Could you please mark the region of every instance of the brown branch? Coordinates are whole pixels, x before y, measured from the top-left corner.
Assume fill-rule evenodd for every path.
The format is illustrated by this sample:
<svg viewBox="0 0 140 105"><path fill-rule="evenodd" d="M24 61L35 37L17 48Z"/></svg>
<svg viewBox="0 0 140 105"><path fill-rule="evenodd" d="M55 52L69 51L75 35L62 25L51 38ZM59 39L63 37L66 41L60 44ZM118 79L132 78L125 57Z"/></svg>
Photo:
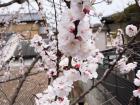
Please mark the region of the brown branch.
<svg viewBox="0 0 140 105"><path fill-rule="evenodd" d="M25 1L29 1L27 0L13 0L11 1L10 1L6 3L0 4L0 7L4 7L9 6L15 3L21 4L25 2Z"/></svg>
<svg viewBox="0 0 140 105"><path fill-rule="evenodd" d="M25 73L21 79L20 81L19 79L19 83L16 89L15 90L14 94L13 94L10 102L9 105L13 105L14 104L19 93L21 89L21 88L23 85L26 79L29 75L34 66L37 62L39 60L40 56L38 55L34 61L33 61L31 65Z"/></svg>
<svg viewBox="0 0 140 105"><path fill-rule="evenodd" d="M0 84L12 81L18 80L22 78L23 76L24 75L19 75L21 76L11 78L7 80L3 81L0 81ZM28 75L28 77L31 76L38 75L36 74L43 73L45 71L40 71L38 72L32 73Z"/></svg>
<svg viewBox="0 0 140 105"><path fill-rule="evenodd" d="M105 71L101 79L99 79L99 80L96 84L91 86L91 88L88 88L90 89L86 91L81 94L75 101L70 104L72 105L76 105L76 103L80 101L82 99L91 91L105 80L114 68L119 60L121 59L123 55L126 51L128 46L130 46L135 40L140 33L140 30L139 30L136 36L130 41L126 47L127 48L123 48L125 49L121 52L116 60L116 62L114 62L114 64L110 66L110 68Z"/></svg>
<svg viewBox="0 0 140 105"><path fill-rule="evenodd" d="M129 101L129 104L127 105L134 105L135 98L136 97L132 96Z"/></svg>
<svg viewBox="0 0 140 105"><path fill-rule="evenodd" d="M0 4L0 7L5 7L13 4L16 3L16 0L12 0L12 1L6 3Z"/></svg>

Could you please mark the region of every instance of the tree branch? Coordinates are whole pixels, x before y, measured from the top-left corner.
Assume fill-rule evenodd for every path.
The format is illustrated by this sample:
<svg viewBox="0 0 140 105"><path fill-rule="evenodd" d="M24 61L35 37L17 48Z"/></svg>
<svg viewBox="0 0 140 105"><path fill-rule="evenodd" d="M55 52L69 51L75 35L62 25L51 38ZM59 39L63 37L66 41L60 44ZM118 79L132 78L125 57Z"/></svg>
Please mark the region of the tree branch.
<svg viewBox="0 0 140 105"><path fill-rule="evenodd" d="M112 64L110 68L105 71L101 79L100 78L98 82L96 82L96 84L91 86L91 88L88 88L90 89L86 91L81 94L75 101L70 104L72 105L76 105L76 103L80 101L82 99L91 91L105 80L114 68L119 60L121 59L123 55L126 51L128 46L130 46L135 40L140 33L140 30L139 30L136 36L127 44L126 48L123 48L125 49L121 52L116 60L116 62L114 62L113 66Z"/></svg>
<svg viewBox="0 0 140 105"><path fill-rule="evenodd" d="M13 4L16 3L16 0L12 0L12 1L6 3L0 4L0 7L5 7Z"/></svg>
<svg viewBox="0 0 140 105"><path fill-rule="evenodd" d="M0 4L0 7L5 7L13 4L16 3L22 4L23 3L26 1L28 2L28 0L13 0L11 1L10 1L6 3Z"/></svg>
<svg viewBox="0 0 140 105"><path fill-rule="evenodd" d="M40 56L38 55L34 61L33 61L31 65L25 73L21 79L20 81L19 79L19 83L13 95L9 104L9 105L13 105L15 102L18 95L20 91L22 86L23 86L23 82L24 83L26 79L29 75L34 66L37 62L39 60Z"/></svg>

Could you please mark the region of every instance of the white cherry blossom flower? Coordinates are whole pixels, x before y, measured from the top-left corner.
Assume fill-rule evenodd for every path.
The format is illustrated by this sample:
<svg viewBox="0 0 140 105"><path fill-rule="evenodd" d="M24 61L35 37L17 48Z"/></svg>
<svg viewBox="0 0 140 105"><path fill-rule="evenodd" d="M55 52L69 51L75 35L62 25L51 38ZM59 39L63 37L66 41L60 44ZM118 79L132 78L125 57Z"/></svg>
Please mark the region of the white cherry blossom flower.
<svg viewBox="0 0 140 105"><path fill-rule="evenodd" d="M127 63L126 65L126 63L128 59L127 57L123 56L123 58L118 61L117 65L120 70L120 73L124 74L129 73L129 72L134 70L136 68L137 64L137 62Z"/></svg>
<svg viewBox="0 0 140 105"><path fill-rule="evenodd" d="M71 70L64 71L64 76L69 80L73 82L74 81L76 81L80 79L80 72L74 69L69 69Z"/></svg>
<svg viewBox="0 0 140 105"><path fill-rule="evenodd" d="M132 25L128 25L125 30L127 35L130 37L132 37L136 35L137 33L137 27L131 24Z"/></svg>
<svg viewBox="0 0 140 105"><path fill-rule="evenodd" d="M55 68L51 68L53 69L49 69L47 73L47 74L49 77L50 78L57 75L57 72Z"/></svg>
<svg viewBox="0 0 140 105"><path fill-rule="evenodd" d="M139 78L140 80L140 70L138 70L136 74L137 78Z"/></svg>
<svg viewBox="0 0 140 105"><path fill-rule="evenodd" d="M139 78L135 78L134 80L134 84L137 86L140 86L140 79Z"/></svg>
<svg viewBox="0 0 140 105"><path fill-rule="evenodd" d="M55 94L59 97L64 97L69 95L69 93L71 90L73 82L72 82L68 80L67 79L65 76L60 76L62 77L59 77L53 81L53 84L52 84L54 88Z"/></svg>
<svg viewBox="0 0 140 105"><path fill-rule="evenodd" d="M138 90L134 90L133 93L134 96L140 98L140 89L136 89Z"/></svg>
<svg viewBox="0 0 140 105"><path fill-rule="evenodd" d="M86 64L82 64L80 67L81 76L81 80L84 82L87 82L87 80L95 78L99 77L98 76L98 75L96 71L97 67L98 69L98 64L95 63L95 64L92 63L87 65Z"/></svg>

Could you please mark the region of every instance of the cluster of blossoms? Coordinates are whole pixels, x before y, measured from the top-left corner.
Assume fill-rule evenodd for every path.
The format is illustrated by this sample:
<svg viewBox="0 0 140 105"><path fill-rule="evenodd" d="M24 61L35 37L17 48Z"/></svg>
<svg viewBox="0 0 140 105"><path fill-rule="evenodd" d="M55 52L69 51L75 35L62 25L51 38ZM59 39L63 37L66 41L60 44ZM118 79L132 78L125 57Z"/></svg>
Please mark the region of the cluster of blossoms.
<svg viewBox="0 0 140 105"><path fill-rule="evenodd" d="M118 69L119 67L120 73L124 74L128 73L136 68L137 64L137 62L127 63L128 59L126 56L123 56L122 59L119 60L117 64ZM124 34L123 31L124 30L118 29L117 36L117 41L116 39L115 44L117 49L117 53L119 51L121 51L124 49L122 47L123 43L123 39L122 39ZM128 25L125 30L127 36L128 35L130 37L132 37L136 35L138 31L137 32L137 27L133 25Z"/></svg>
<svg viewBox="0 0 140 105"><path fill-rule="evenodd" d="M59 72L59 76L55 79L53 81L48 87L47 90L43 91L43 92L36 95L37 97L35 100L37 105L69 105L69 101L67 97L71 91L73 87L73 83L76 81L80 80L84 82L86 82L91 79L99 77L96 71L97 67L98 69L98 64L103 62L103 60L104 56L100 53L98 49L96 49L95 42L95 37L90 28L89 21L89 17L92 12L92 8L91 3L92 5L93 0L67 0L70 1L70 5L71 7L64 13L63 18L58 27L59 34L58 35L58 43L59 50L63 53L63 57L61 59L60 63L63 62L63 58L73 57L72 58L72 67L62 67L60 68L61 74ZM43 58L47 67L49 66L51 68L47 69L52 73L47 73L50 74L56 74L56 65L51 61L53 58L53 62L54 61L56 57L52 56L50 58L50 55L46 49L45 51L44 48L47 49L47 45L45 45L42 41L41 37L38 36L32 39L32 46L36 48L34 49L41 54L39 55L43 56Z"/></svg>
<svg viewBox="0 0 140 105"><path fill-rule="evenodd" d="M123 41L124 33L122 29L118 29L117 34L117 36L114 42L114 46L115 45L117 50L116 51L117 53L123 50L122 45L125 43ZM126 35L129 35L127 36L132 37L136 35L138 31L136 26L135 26L131 24L132 25L127 25L125 31Z"/></svg>
<svg viewBox="0 0 140 105"><path fill-rule="evenodd" d="M134 80L134 84L138 87L140 87L140 71L139 69L136 75L136 78ZM139 97L140 99L140 88L138 88L138 89L133 91L133 95L136 97Z"/></svg>
<svg viewBox="0 0 140 105"><path fill-rule="evenodd" d="M119 60L117 65L120 71L120 73L124 74L128 73L136 68L137 64L137 62L127 63L128 59L126 56L123 56L122 59Z"/></svg>
<svg viewBox="0 0 140 105"><path fill-rule="evenodd" d="M130 37L131 37L135 36L138 32L137 27L131 24L132 25L128 25L126 28L126 34ZM134 84L138 87L140 87L140 70L138 70L138 72L136 74L136 78L134 80ZM134 63L130 63L127 67L131 67L125 72L128 72L133 69L135 68L137 63L135 61ZM140 98L140 88L139 88L135 90L134 89L133 94L134 96Z"/></svg>
<svg viewBox="0 0 140 105"><path fill-rule="evenodd" d="M128 73L136 68L137 64L137 62L127 63L128 59L126 56L123 56L122 59L119 60L117 64L118 69L119 67L120 73L124 74ZM136 97L139 97L140 99L140 71L139 69L136 75L136 78L134 80L134 84L139 88L133 91L133 95ZM128 35L130 37L136 36L136 35L138 32L137 27L131 24L132 25L128 25L125 30L127 36ZM122 36L120 35L123 35L123 31L119 29L117 35L117 36L121 37L116 41L116 45L119 46L117 48L119 52L120 48L123 49L121 46L124 44L119 42L121 41L118 40L122 40Z"/></svg>
<svg viewBox="0 0 140 105"><path fill-rule="evenodd" d="M40 67L44 69L44 70L48 70L49 77L50 76L55 76L57 73L56 68L55 70L56 62L56 49L53 47L50 46L56 46L56 42L55 41L51 41L48 43L47 43L43 40L41 36L37 35L36 34L33 38L32 40L31 38L31 47L34 47L36 52L40 54L41 58L41 62Z"/></svg>

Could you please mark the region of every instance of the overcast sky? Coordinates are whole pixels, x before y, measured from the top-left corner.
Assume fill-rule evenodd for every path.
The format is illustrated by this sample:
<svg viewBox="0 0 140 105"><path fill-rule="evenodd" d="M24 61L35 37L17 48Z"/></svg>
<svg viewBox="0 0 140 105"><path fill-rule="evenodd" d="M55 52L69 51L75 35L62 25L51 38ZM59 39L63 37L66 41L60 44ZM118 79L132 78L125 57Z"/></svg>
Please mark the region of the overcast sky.
<svg viewBox="0 0 140 105"><path fill-rule="evenodd" d="M97 4L94 6L97 12L100 12L104 14L105 15L109 15L116 12L121 11L126 7L127 7L129 3L130 4L134 3L134 0L113 0L113 3L109 5L108 5L104 2L103 2L99 4ZM9 11L13 11L14 9L14 11L18 10L19 7L20 9L21 5L15 4L12 5L7 8L11 10ZM12 0L0 0L2 2L7 2ZM24 3L22 6L25 7L25 4L27 7L27 3ZM34 3L31 4L36 8L36 4ZM103 0L96 0L96 2L101 1ZM33 1L35 0L31 0L29 1ZM0 10L5 9L3 8L1 9ZM54 0L57 1L59 0ZM5 10L6 12L6 9Z"/></svg>
<svg viewBox="0 0 140 105"><path fill-rule="evenodd" d="M127 7L129 5L135 2L133 1L135 0L113 0L112 4L108 5L106 4L108 3L103 2L99 4L94 5L93 7L94 7L97 14L101 13L104 15L102 16L107 16L117 12L123 11L123 9ZM55 27L54 15L50 15L53 14L54 14L54 9L52 5L53 4L49 2L45 2L49 0L43 0L42 0L43 2L44 7L46 12L46 16L47 20L51 27ZM18 11L20 8L20 10L22 13L29 12L28 9L29 11L27 3L22 3L24 4L20 5L16 3L14 4L13 4L5 8L0 8L0 14L4 13L4 14L8 12L6 11L9 11L13 13L13 11ZM37 7L38 7L36 3L35 4L34 0L30 0L28 1L32 1L31 4L32 5L30 9L30 11L38 12L37 11ZM101 22L98 20L100 19L96 17L92 17L92 23L93 21L96 22ZM5 2L12 1L10 0L0 0L0 1ZM61 15L56 18L59 20L61 19ZM96 0L96 2L99 2L103 0L101 0ZM58 9L59 11L56 12L59 14L60 14L59 12L61 11ZM55 2L58 2L60 0L55 0ZM58 4L57 7L59 8ZM24 6L24 10L23 8ZM19 11L18 13L20 13ZM50 0L51 1L53 0Z"/></svg>
<svg viewBox="0 0 140 105"><path fill-rule="evenodd" d="M105 15L109 15L113 13L121 11L125 8L130 4L135 3L134 0L113 0L112 4L108 5L104 2L103 2L99 4L95 5L96 11L101 12ZM98 0L96 1L100 1L102 0Z"/></svg>

